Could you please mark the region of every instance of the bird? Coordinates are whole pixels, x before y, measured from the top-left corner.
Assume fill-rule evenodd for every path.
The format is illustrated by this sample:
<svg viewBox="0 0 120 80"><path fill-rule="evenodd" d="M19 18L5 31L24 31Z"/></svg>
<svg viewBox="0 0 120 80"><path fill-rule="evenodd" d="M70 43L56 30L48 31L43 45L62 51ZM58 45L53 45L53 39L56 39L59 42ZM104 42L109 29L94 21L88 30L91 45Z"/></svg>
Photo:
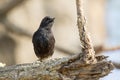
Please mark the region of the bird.
<svg viewBox="0 0 120 80"><path fill-rule="evenodd" d="M51 29L52 29L52 28L54 21L55 18L49 17L51 16L47 16L43 18L38 29L36 29L38 30L34 32L32 39L32 41L34 49L35 55L38 57L39 61L42 61L47 58L53 55L54 52L55 40L54 36Z"/></svg>

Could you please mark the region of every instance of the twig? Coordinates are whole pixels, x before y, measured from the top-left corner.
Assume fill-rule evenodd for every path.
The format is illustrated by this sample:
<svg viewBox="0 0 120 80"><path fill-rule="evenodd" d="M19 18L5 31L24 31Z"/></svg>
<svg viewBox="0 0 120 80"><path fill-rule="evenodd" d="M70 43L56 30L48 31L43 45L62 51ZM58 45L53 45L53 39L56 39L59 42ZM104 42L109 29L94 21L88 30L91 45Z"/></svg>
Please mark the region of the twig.
<svg viewBox="0 0 120 80"><path fill-rule="evenodd" d="M82 56L82 58L84 62L88 63L93 62L91 63L96 62L95 57L95 55L94 50L89 37L87 33L85 28L86 26L86 20L83 15L82 12L81 4L82 2L81 1L83 0L79 1L81 0L76 0L77 14L77 21L79 32L80 39L82 47L83 58Z"/></svg>
<svg viewBox="0 0 120 80"><path fill-rule="evenodd" d="M120 46L110 47L105 47L102 45L98 45L100 46L95 46L94 49L95 49L95 53L98 54L102 52L111 51L120 50Z"/></svg>
<svg viewBox="0 0 120 80"><path fill-rule="evenodd" d="M115 68L120 69L120 63L115 62L111 62L114 64Z"/></svg>
<svg viewBox="0 0 120 80"><path fill-rule="evenodd" d="M56 50L68 55L74 55L75 53L66 49L63 48L58 46L55 46L55 48Z"/></svg>

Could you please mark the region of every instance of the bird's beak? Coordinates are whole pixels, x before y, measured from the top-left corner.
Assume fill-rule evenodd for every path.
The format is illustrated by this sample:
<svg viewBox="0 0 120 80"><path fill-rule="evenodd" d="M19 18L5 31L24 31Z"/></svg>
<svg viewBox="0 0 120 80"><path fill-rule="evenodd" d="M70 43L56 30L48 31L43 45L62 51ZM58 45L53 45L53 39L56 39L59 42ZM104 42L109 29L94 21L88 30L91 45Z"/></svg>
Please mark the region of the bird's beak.
<svg viewBox="0 0 120 80"><path fill-rule="evenodd" d="M53 22L55 18L52 18Z"/></svg>

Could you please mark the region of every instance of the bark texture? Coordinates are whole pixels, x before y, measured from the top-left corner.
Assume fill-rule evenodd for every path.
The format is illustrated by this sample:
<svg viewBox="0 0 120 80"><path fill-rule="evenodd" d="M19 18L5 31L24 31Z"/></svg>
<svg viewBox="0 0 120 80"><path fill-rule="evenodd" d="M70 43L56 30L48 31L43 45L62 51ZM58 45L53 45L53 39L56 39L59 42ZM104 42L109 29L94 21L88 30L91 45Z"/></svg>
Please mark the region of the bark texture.
<svg viewBox="0 0 120 80"><path fill-rule="evenodd" d="M102 77L105 76L110 73L110 72L113 68L113 66L111 62L104 60L102 60L102 59L95 64L85 64L79 59L77 59L73 61L70 59L73 59L73 57L69 57L71 58L65 58L57 59L46 61L40 62L36 62L24 64L15 65L6 67L0 68L0 80L97 80ZM97 60L100 58L96 57Z"/></svg>
<svg viewBox="0 0 120 80"><path fill-rule="evenodd" d="M76 0L77 14L77 22L79 31L80 39L82 46L82 52L77 55L75 55L70 57L64 58L62 58L51 60L40 62L35 62L26 64L22 64L16 65L0 68L0 80L98 80L102 77L108 75L113 68L114 68L112 63L111 62L106 60L107 57L102 55L100 56L95 56L95 53L92 45L88 34L85 28L86 26L86 21L82 13L81 2L80 0Z"/></svg>

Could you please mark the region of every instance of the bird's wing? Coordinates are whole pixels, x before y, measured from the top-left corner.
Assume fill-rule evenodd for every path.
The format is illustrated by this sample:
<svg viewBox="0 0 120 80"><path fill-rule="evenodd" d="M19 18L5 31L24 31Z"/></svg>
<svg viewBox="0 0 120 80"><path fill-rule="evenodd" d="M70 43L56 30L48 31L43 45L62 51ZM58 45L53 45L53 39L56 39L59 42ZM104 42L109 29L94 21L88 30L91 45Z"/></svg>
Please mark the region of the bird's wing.
<svg viewBox="0 0 120 80"><path fill-rule="evenodd" d="M42 33L36 32L33 36L33 40L32 41L36 52L38 53L39 51L39 55L41 53L44 53L48 51L47 46L48 48L48 44L49 45L45 35Z"/></svg>

